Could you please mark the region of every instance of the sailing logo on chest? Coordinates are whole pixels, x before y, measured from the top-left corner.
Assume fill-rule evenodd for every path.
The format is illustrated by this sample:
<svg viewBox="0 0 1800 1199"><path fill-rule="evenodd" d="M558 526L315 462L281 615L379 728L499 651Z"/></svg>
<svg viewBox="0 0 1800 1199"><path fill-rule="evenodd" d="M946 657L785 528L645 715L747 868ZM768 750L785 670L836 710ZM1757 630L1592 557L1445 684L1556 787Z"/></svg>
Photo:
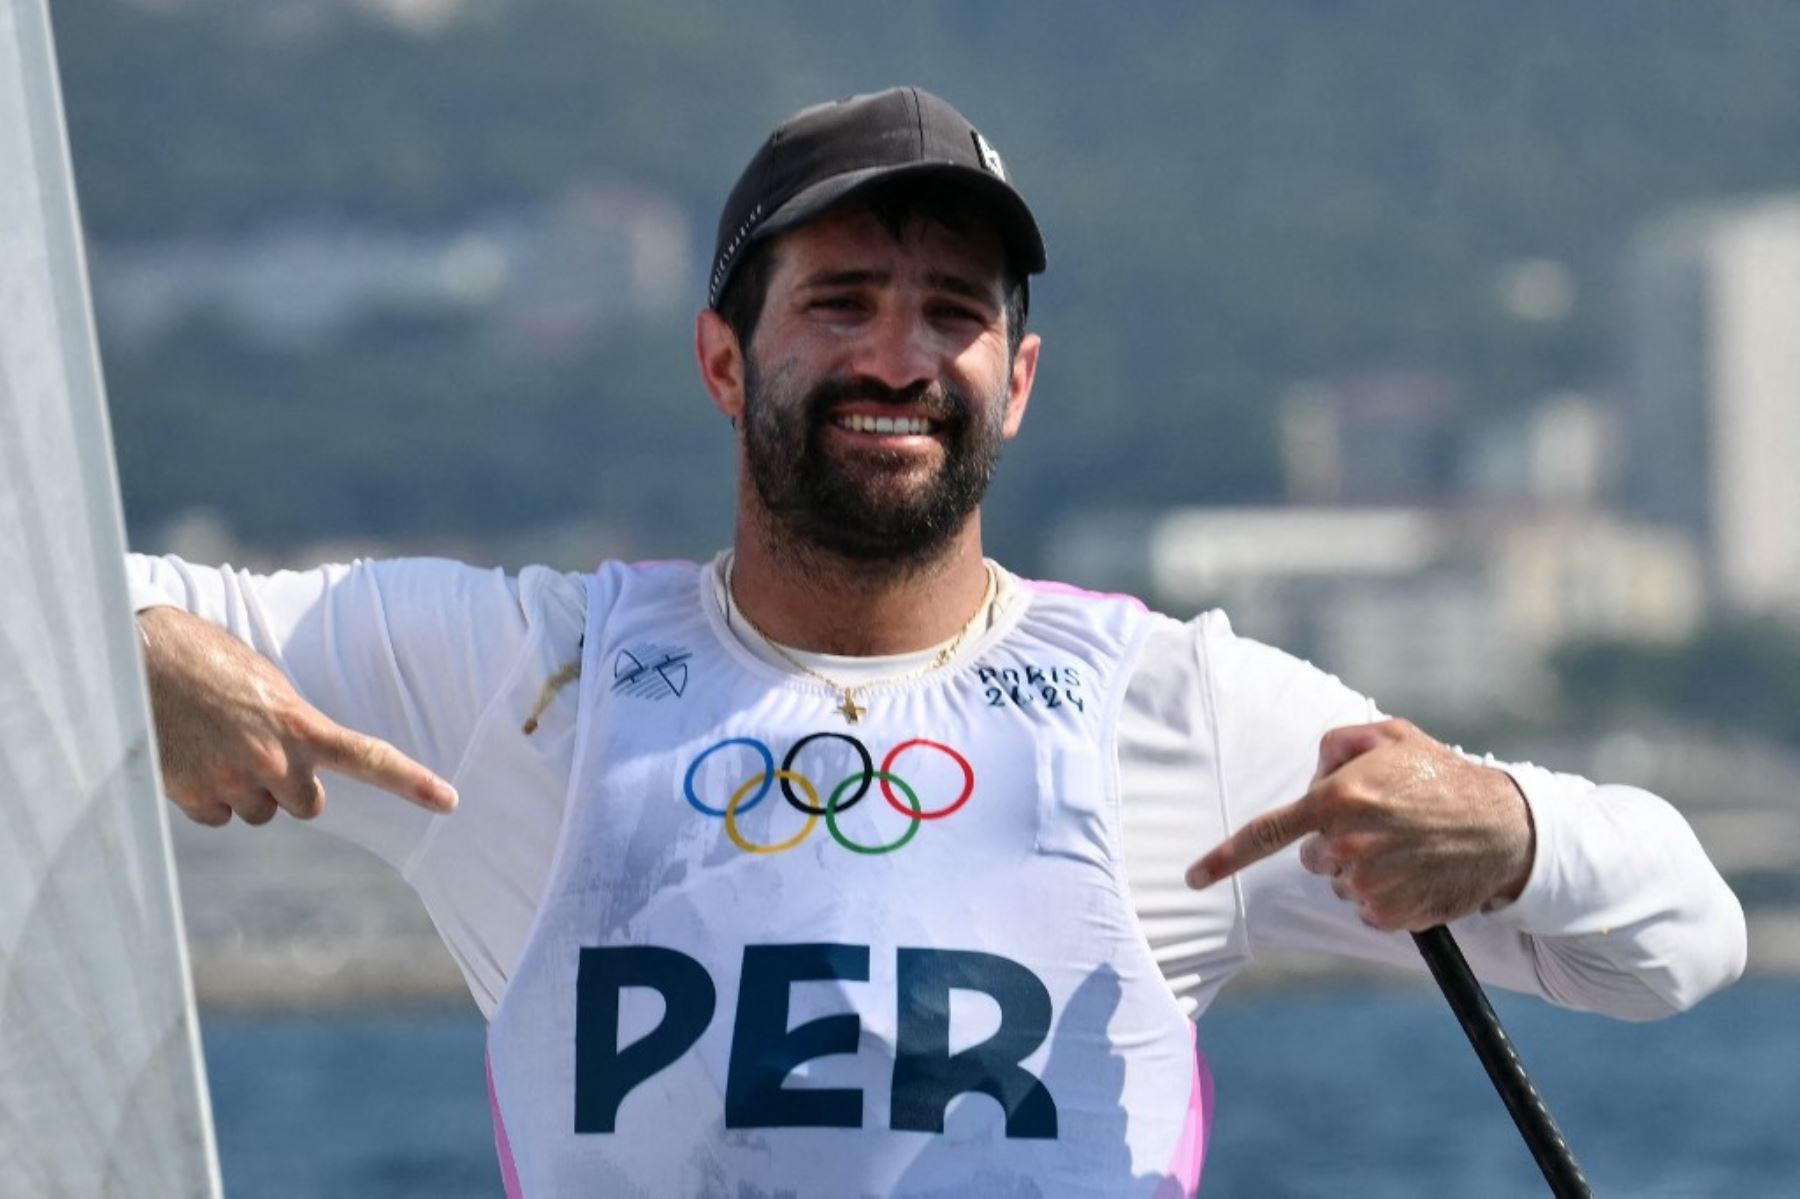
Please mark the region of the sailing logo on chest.
<svg viewBox="0 0 1800 1199"><path fill-rule="evenodd" d="M682 788L685 801L699 815L722 823L725 834L741 852L774 856L802 845L822 822L831 840L851 854L867 857L895 853L912 843L926 824L940 824L966 808L976 795L976 773L967 756L947 743L916 736L875 750L851 733L826 730L805 734L786 748L777 763L777 748L755 737L723 737L700 752L685 769Z"/></svg>
<svg viewBox="0 0 1800 1199"><path fill-rule="evenodd" d="M612 691L616 694L654 701L683 696L689 680L689 660L693 655L686 647L660 644L642 644L619 649L614 657Z"/></svg>

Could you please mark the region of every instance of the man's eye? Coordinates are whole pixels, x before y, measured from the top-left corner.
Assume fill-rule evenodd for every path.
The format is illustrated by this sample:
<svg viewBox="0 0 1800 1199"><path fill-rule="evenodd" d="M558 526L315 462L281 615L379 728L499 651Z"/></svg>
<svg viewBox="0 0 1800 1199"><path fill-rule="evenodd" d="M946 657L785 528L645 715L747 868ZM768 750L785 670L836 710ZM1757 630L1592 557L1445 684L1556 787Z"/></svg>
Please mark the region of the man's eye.
<svg viewBox="0 0 1800 1199"><path fill-rule="evenodd" d="M935 311L935 315L942 320L962 322L966 321L982 324L987 323L984 315L970 308L959 306L947 305L938 307Z"/></svg>
<svg viewBox="0 0 1800 1199"><path fill-rule="evenodd" d="M844 296L833 296L816 299L812 302L811 307L815 310L842 313L858 311L861 307L860 303L852 297Z"/></svg>

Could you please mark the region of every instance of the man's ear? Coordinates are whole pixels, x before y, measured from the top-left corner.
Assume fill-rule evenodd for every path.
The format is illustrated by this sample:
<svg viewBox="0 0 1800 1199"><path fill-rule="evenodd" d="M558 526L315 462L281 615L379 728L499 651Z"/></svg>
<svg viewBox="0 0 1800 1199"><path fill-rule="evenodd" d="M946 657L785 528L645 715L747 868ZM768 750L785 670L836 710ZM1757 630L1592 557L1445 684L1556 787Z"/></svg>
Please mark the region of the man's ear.
<svg viewBox="0 0 1800 1199"><path fill-rule="evenodd" d="M695 352L702 380L715 406L735 423L742 416L744 405L744 376L745 354L734 332L721 315L710 309L704 309L696 317Z"/></svg>
<svg viewBox="0 0 1800 1199"><path fill-rule="evenodd" d="M1026 334L1021 341L1019 348L1013 359L1009 380L1003 434L1009 440L1018 434L1028 405L1041 349L1041 337L1036 334Z"/></svg>

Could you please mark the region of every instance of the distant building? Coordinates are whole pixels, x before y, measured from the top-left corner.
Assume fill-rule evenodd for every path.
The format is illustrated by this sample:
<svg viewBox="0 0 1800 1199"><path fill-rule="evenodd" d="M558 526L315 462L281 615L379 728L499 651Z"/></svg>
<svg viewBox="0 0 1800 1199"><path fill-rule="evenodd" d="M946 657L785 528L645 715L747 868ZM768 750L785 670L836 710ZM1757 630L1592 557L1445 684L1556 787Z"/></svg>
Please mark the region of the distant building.
<svg viewBox="0 0 1800 1199"><path fill-rule="evenodd" d="M1800 196L1682 214L1648 229L1636 245L1627 292L1632 303L1628 344L1630 379L1621 407L1626 450L1621 499L1633 516L1686 529L1703 543L1711 598L1733 609L1800 618L1800 377Z"/></svg>
<svg viewBox="0 0 1800 1199"><path fill-rule="evenodd" d="M1453 381L1441 374L1417 368L1397 368L1354 373L1295 386L1282 398L1277 425L1285 494L1290 503L1380 505L1429 503L1446 497L1453 479L1456 390Z"/></svg>
<svg viewBox="0 0 1800 1199"><path fill-rule="evenodd" d="M1518 645L1544 651L1566 641L1601 638L1672 643L1688 637L1704 618L1706 605L1701 564L1692 540L1674 529L1630 522L1595 509L1548 509L1527 516L1496 521L1486 532L1484 558L1490 588Z"/></svg>
<svg viewBox="0 0 1800 1199"><path fill-rule="evenodd" d="M1052 571L1082 585L1135 592L1163 610L1182 615L1219 606L1240 632L1307 658L1400 713L1460 720L1531 711L1549 697L1548 654L1567 640L1596 637L1675 641L1693 631L1703 609L1699 570L1688 538L1672 530L1628 523L1588 508L1522 508L1512 512L1496 510L1279 508L1180 510L1156 514L1095 514L1076 518L1053 537Z"/></svg>
<svg viewBox="0 0 1800 1199"><path fill-rule="evenodd" d="M1605 501L1615 486L1619 452L1618 413L1594 397L1576 392L1560 392L1543 397L1521 420L1516 414L1482 428L1469 439L1459 473L1458 493L1466 500L1492 506L1541 508L1596 506Z"/></svg>

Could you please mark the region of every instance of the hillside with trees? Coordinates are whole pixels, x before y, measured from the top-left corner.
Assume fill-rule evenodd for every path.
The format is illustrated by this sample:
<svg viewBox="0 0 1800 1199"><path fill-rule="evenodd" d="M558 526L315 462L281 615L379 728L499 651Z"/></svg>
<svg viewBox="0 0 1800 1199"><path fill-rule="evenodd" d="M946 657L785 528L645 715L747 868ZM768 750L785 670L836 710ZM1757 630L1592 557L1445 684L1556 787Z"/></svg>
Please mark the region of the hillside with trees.
<svg viewBox="0 0 1800 1199"><path fill-rule="evenodd" d="M1031 422L1002 471L990 515L1001 550L1029 567L1043 529L1071 508L1270 499L1278 484L1270 415L1293 381L1388 365L1427 367L1456 381L1459 420L1495 420L1557 387L1610 388L1616 375L1619 263L1635 227L1681 206L1722 196L1800 188L1800 5L1528 0L1501 6L1388 2L834 5L468 0L442 29L410 31L326 0L57 1L55 16L84 213L97 247L232 236L286 221L332 221L387 228L444 228L596 178L631 181L681 205L703 259L720 199L763 131L795 106L910 80L953 98L999 146L1046 229L1053 269L1034 292L1033 322L1049 342ZM275 546L341 533L482 535L585 517L605 521L642 549L702 552L726 534L728 440L692 379L687 314L652 314L614 324L577 352L540 360L488 353L456 313L394 311L300 348L261 340L223 312L187 321L149 346L106 341L110 392L131 521L140 536L197 504L223 509L242 538ZM1562 263L1577 286L1573 308L1557 321L1522 321L1497 299L1497 281L1513 262Z"/></svg>

